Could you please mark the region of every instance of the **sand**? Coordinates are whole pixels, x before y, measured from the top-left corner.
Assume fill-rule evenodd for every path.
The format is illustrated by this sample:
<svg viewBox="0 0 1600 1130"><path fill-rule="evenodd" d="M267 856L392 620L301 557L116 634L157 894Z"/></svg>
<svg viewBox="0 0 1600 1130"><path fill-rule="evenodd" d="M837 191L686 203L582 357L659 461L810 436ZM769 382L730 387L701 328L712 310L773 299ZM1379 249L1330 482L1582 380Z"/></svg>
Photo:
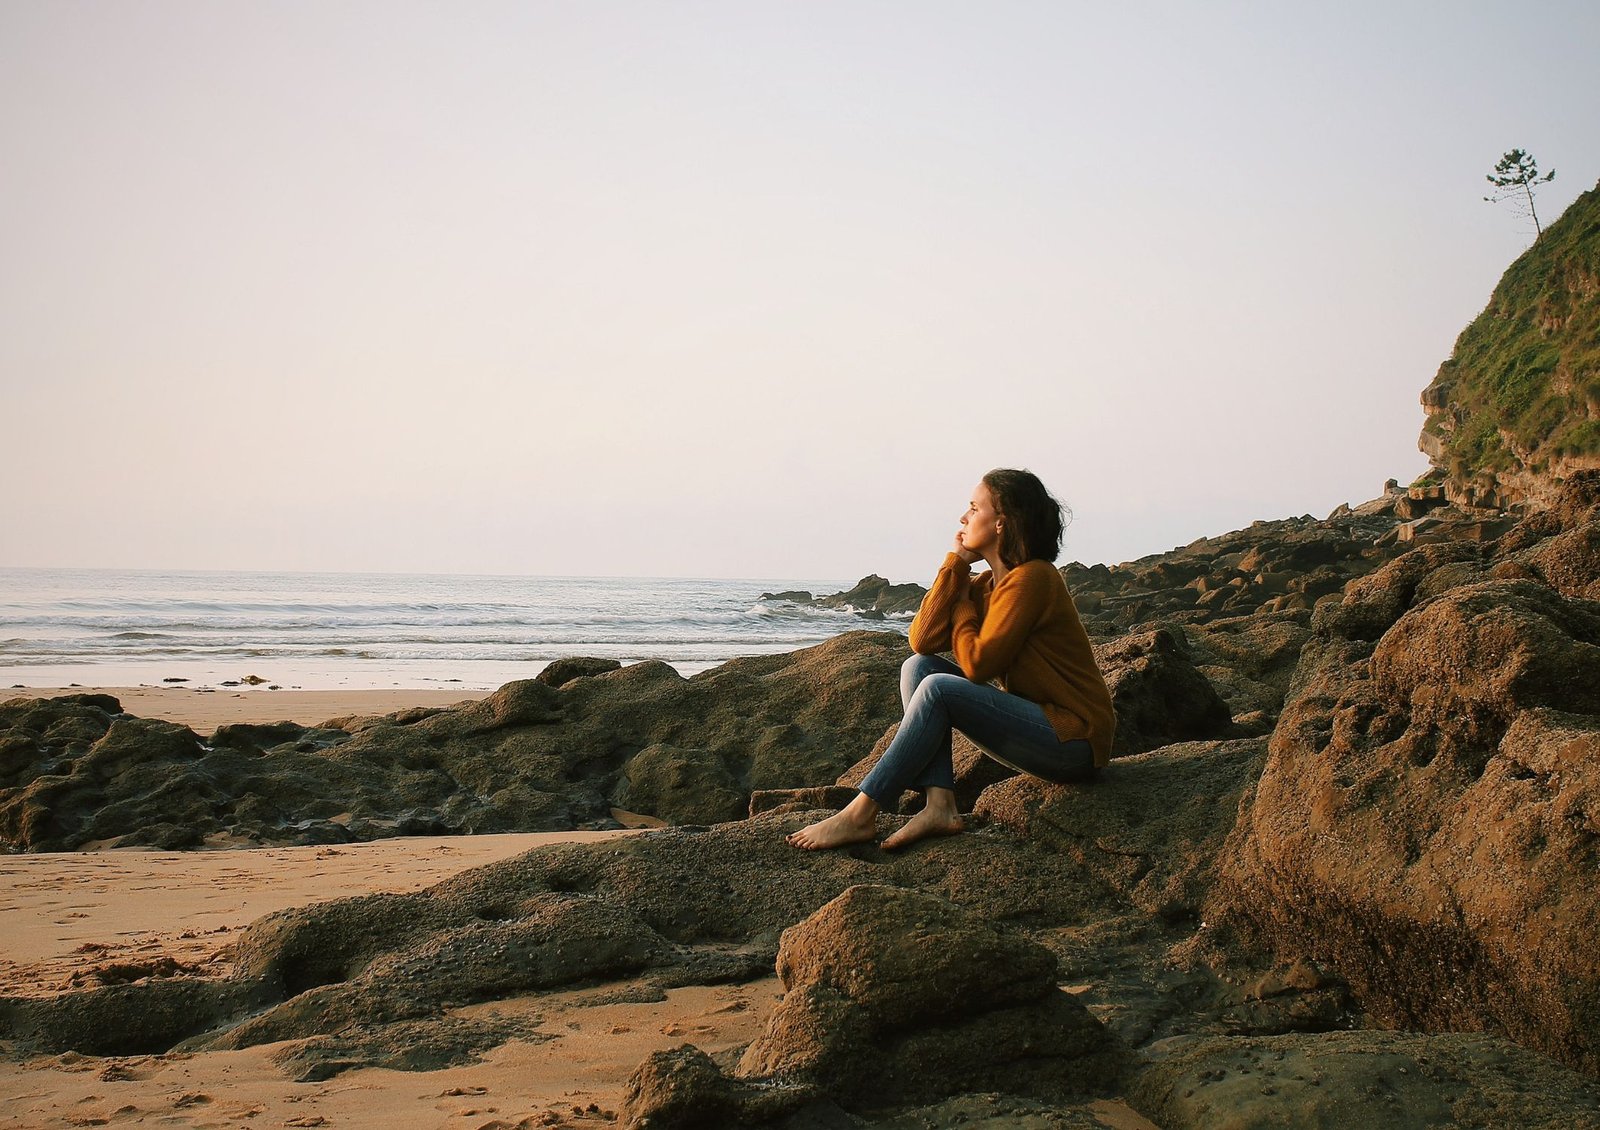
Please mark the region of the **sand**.
<svg viewBox="0 0 1600 1130"><path fill-rule="evenodd" d="M627 1076L651 1051L691 1041L711 1053L753 1040L781 991L775 977L743 985L695 986L671 991L662 1003L585 1006L582 992L538 996L548 1042L511 1041L473 1065L420 1074L363 1068L317 1083L295 1083L270 1059L282 1044L228 1052L108 1058L63 1055L0 1064L0 1128L132 1124L187 1126L472 1127L529 1124L603 1127L622 1101ZM269 911L357 893L418 890L456 872L547 843L634 834L626 831L396 839L353 845L180 853L129 851L25 855L0 857L0 905L6 925L5 957L0 960L0 994L31 995L94 982L96 969L156 966L168 959L212 976L226 971L228 946L242 926ZM465 1010L533 1011L532 999L495 1002Z"/></svg>
<svg viewBox="0 0 1600 1130"><path fill-rule="evenodd" d="M485 697L492 691L478 690L389 689L269 690L266 686L215 689L178 687L0 688L0 702L16 697L47 698L61 695L99 693L115 696L129 714L183 723L200 734L210 734L220 725L234 723L267 724L283 720L311 726L331 719L353 715L381 715L412 707L441 707Z"/></svg>

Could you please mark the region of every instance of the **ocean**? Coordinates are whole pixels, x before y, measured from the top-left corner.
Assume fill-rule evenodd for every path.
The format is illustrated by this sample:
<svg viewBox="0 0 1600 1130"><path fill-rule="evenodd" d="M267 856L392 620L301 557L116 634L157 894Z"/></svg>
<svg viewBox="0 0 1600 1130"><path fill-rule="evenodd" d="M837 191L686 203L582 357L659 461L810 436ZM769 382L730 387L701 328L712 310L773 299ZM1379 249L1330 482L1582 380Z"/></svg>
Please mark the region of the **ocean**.
<svg viewBox="0 0 1600 1130"><path fill-rule="evenodd" d="M907 620L868 621L854 614L759 598L763 592L807 590L818 596L846 590L855 582L832 579L673 579L113 570L0 568L0 687L181 685L201 688L250 679L299 689L460 687L480 690L534 675L550 661L564 656L596 656L620 661L663 660L687 677L734 657L795 650L860 627L905 631Z"/></svg>

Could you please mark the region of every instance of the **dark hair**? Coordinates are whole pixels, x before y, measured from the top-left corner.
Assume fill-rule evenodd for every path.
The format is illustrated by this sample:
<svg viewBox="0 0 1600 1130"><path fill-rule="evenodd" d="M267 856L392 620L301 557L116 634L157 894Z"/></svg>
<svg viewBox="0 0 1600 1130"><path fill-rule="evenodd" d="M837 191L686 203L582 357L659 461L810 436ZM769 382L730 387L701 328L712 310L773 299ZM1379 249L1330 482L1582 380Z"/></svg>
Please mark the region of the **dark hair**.
<svg viewBox="0 0 1600 1130"><path fill-rule="evenodd" d="M1014 567L1034 559L1042 559L1053 563L1060 552L1063 527L1063 505L1048 492L1038 477L1026 470L997 468L984 475L982 481L992 495L996 513L1006 519L1001 528L1000 556L1007 566Z"/></svg>

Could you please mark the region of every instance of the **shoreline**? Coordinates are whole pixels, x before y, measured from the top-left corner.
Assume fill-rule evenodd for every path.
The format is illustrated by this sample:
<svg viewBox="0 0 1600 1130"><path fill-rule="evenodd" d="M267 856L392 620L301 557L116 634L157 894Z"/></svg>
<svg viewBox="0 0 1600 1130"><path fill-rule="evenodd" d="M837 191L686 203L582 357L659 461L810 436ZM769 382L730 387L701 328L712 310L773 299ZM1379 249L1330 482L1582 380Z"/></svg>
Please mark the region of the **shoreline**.
<svg viewBox="0 0 1600 1130"><path fill-rule="evenodd" d="M354 715L383 715L414 707L443 707L487 697L493 690L471 689L270 689L266 686L227 688L175 686L85 686L61 687L16 687L0 689L0 703L18 698L47 699L70 695L107 694L117 698L127 714L181 723L200 733L213 733L219 726L233 724L268 724L287 721L307 726Z"/></svg>

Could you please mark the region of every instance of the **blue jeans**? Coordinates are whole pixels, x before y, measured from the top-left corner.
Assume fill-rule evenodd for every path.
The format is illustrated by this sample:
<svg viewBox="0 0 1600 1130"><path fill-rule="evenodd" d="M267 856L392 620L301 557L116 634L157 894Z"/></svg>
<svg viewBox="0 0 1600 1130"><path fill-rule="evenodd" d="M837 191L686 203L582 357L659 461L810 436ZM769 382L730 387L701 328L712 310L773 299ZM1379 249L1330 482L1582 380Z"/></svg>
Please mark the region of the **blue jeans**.
<svg viewBox="0 0 1600 1130"><path fill-rule="evenodd" d="M905 713L896 735L859 788L883 808L894 807L904 789L953 788L952 730L959 729L992 758L1019 771L1057 783L1092 781L1097 774L1091 744L1084 739L1060 740L1038 703L967 679L958 665L940 656L913 654L901 668L901 695Z"/></svg>

